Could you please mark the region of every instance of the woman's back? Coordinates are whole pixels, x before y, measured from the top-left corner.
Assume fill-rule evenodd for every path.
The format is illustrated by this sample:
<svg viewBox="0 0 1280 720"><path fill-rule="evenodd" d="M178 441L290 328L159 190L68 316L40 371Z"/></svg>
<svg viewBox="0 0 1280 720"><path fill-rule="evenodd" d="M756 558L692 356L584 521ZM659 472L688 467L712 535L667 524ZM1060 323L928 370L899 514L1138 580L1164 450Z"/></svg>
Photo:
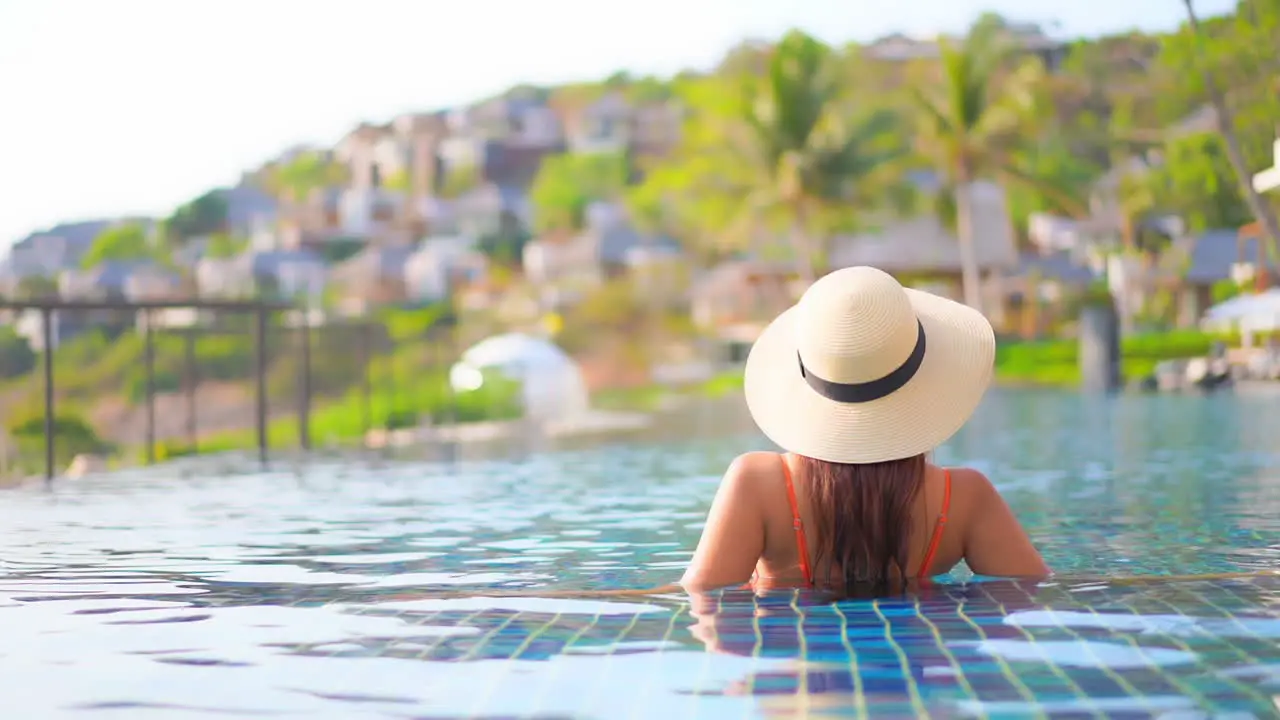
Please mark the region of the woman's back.
<svg viewBox="0 0 1280 720"><path fill-rule="evenodd" d="M945 485L951 482L949 472L920 463L918 485L905 489L899 500L902 506L902 526L889 527L894 509L867 497L830 497L840 489L818 485L812 468L805 458L761 452L762 457L751 461L761 463L760 493L776 496L780 484L784 489L784 506L779 508L775 497L767 498L765 549L757 568L759 580L786 578L790 582L801 581L807 584L841 582L848 574L870 582L877 570L858 557L876 554L865 542L840 554L848 557L830 557L840 552L836 548L826 549L826 536L841 524L856 524L859 535L883 547L882 556L892 558L896 550L903 554L906 578L946 572L958 559L944 563L942 559L950 557L955 534L946 532L946 513L953 498ZM794 493L785 493L788 482ZM802 569L798 578L794 570ZM846 478L833 478L836 483ZM882 507L866 507L875 503Z"/></svg>
<svg viewBox="0 0 1280 720"><path fill-rule="evenodd" d="M843 585L848 581L873 584L916 579L947 573L963 559L978 574L1006 576L1032 576L1045 574L1048 570L990 482L977 470L945 469L919 462L922 475L915 490L901 495L904 523L889 528L896 507L873 499L879 488L862 488L866 497L842 499L865 503L863 507L832 507L830 494L813 478L812 461L795 456L756 451L737 458L726 475L704 532L704 538L682 582L687 586L714 587L736 584L750 577L755 586ZM902 572L893 562L900 552L906 570ZM794 493L794 506L787 488L789 472ZM846 543L837 548L833 532ZM833 482L846 482L849 478L835 477ZM881 577L887 564L889 577Z"/></svg>
<svg viewBox="0 0 1280 720"><path fill-rule="evenodd" d="M931 294L905 288L889 275L874 268L856 267L832 272L814 283L795 306L780 314L759 336L747 360L744 383L747 406L758 427L787 454L751 453L738 457L724 477L683 585L707 588L754 580L759 584L867 585L884 587L945 572L962 559L981 575L1034 576L1049 572L1004 501L981 472L964 469L946 470L927 464L925 456L961 428L978 405L991 378L996 342L988 320L975 310Z"/></svg>

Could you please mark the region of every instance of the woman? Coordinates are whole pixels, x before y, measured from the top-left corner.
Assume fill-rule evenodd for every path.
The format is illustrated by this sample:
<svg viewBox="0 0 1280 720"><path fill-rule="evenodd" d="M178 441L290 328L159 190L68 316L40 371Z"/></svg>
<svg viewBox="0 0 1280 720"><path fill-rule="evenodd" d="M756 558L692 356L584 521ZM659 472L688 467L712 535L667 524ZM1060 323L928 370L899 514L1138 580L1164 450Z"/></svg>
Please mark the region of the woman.
<svg viewBox="0 0 1280 720"><path fill-rule="evenodd" d="M752 581L752 585L815 586L846 590L858 587L881 591L947 572L963 558L977 575L1032 577L1050 572L990 480L974 469L944 469L928 463L925 455L956 433L977 406L992 376L995 342L989 322L975 310L928 293L904 288L888 274L867 266L832 272L814 283L794 307L782 313L761 333L746 362L745 391L749 411L757 424L785 453L752 452L735 459L721 482L698 547L680 584L694 592Z"/></svg>

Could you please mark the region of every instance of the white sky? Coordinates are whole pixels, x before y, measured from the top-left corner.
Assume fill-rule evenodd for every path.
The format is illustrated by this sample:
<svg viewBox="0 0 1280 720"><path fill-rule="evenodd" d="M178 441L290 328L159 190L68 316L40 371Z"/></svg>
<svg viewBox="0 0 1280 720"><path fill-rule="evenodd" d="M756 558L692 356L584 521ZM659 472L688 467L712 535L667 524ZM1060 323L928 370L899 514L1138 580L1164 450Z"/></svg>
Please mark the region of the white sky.
<svg viewBox="0 0 1280 720"><path fill-rule="evenodd" d="M994 10L1012 19L1057 23L1055 32L1068 37L1132 28L1167 29L1181 20L1182 0L649 0L644 4L599 0L218 0L0 0L0 249L29 232L61 221L131 214L160 214L299 142L332 142L355 123L477 99L517 83L601 78L619 69L662 74L713 64L727 48L745 37L775 37L795 25L832 42L870 39L894 31L924 34L962 29L983 10ZM1204 15L1228 10L1233 0L1198 0L1197 9Z"/></svg>

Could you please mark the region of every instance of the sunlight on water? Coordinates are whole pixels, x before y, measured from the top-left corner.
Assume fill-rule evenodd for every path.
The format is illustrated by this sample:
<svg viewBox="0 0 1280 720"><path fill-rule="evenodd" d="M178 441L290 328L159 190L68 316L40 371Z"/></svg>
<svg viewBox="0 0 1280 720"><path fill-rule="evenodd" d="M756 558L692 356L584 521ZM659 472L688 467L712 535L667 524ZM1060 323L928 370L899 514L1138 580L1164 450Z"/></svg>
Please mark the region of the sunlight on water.
<svg viewBox="0 0 1280 720"><path fill-rule="evenodd" d="M683 596L537 598L537 592L646 587L675 581L692 550L720 473L736 452L767 445L757 436L705 421L643 441L452 463L334 460L263 472L247 461L206 461L3 492L0 496L0 702L6 717L208 717L210 712L315 717L737 717L832 712L893 716L1031 715L1168 717L1198 709L1268 717L1280 688L1280 582L1266 578L1126 584L1070 579L1081 575L1132 576L1255 571L1280 567L1280 447L1266 428L1280 427L1280 405L1259 397L1126 397L1106 400L1034 391L993 394L970 426L937 454L940 463L978 466L996 481L1062 579L1037 587L995 581L947 585L918 598L833 603L789 594L756 598L734 590L695 611ZM516 589L529 597L485 597Z"/></svg>

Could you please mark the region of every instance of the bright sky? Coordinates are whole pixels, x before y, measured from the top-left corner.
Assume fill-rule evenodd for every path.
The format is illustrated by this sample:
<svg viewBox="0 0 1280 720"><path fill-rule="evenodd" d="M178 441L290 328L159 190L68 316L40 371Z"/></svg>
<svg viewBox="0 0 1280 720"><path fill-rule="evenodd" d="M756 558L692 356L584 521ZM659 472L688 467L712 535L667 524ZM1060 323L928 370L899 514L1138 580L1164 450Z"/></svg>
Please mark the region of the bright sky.
<svg viewBox="0 0 1280 720"><path fill-rule="evenodd" d="M643 4L581 0L227 0L0 0L0 249L33 230L68 220L132 214L159 214L213 186L232 182L245 170L295 143L332 142L355 123L477 99L516 83L601 78L619 69L662 74L713 64L727 48L746 37L774 37L796 25L832 43L871 39L897 30L920 35L961 30L984 9L1017 20L1057 23L1051 31L1066 37L1133 28L1167 29L1180 22L1181 0L651 0ZM1198 0L1197 9L1206 15L1227 10L1234 0Z"/></svg>

